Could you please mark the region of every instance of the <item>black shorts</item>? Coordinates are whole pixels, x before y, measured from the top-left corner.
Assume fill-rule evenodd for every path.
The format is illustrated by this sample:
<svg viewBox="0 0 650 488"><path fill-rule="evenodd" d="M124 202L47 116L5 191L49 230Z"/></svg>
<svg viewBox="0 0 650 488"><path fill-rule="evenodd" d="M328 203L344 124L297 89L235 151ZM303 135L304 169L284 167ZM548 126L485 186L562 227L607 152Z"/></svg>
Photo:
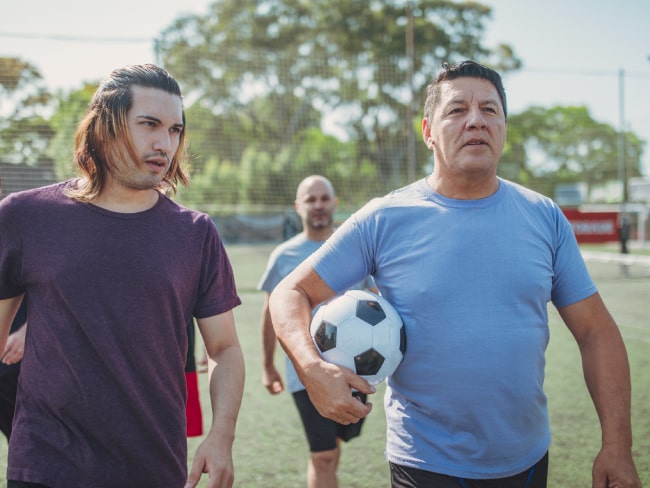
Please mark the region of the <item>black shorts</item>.
<svg viewBox="0 0 650 488"><path fill-rule="evenodd" d="M0 377L0 430L6 437L8 441L12 431L12 425L14 414L16 400L19 372L21 370L17 369L6 373Z"/></svg>
<svg viewBox="0 0 650 488"><path fill-rule="evenodd" d="M8 480L7 483L7 488L49 488L45 485L35 483L19 481L12 480Z"/></svg>
<svg viewBox="0 0 650 488"><path fill-rule="evenodd" d="M359 422L347 425L343 425L321 416L312 403L305 389L292 394L294 401L300 414L305 432L310 448L310 452L316 452L332 450L336 448L338 438L346 442L355 437L359 436L364 419L362 418ZM356 394L364 404L368 395L363 394Z"/></svg>
<svg viewBox="0 0 650 488"><path fill-rule="evenodd" d="M482 480L462 478L435 473L390 463L391 479L391 488L518 488L546 488L547 484L548 460L548 452L541 460L530 468L514 476L497 479L488 479Z"/></svg>

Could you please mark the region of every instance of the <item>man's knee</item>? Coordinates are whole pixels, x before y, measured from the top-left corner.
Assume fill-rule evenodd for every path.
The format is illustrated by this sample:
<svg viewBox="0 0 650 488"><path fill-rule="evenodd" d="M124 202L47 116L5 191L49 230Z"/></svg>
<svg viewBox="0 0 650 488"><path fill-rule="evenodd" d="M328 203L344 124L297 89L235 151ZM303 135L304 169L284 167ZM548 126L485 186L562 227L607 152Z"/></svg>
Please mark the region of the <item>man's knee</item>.
<svg viewBox="0 0 650 488"><path fill-rule="evenodd" d="M338 449L331 450L314 452L310 453L312 462L314 469L320 472L334 470L336 469L338 463L339 453Z"/></svg>

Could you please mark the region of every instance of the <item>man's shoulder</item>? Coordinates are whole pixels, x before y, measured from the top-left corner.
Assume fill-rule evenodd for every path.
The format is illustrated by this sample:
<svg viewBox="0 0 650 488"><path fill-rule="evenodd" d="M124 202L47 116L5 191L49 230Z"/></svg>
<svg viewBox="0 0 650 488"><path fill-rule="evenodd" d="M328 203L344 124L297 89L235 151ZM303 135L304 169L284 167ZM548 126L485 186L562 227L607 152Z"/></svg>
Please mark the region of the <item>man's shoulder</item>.
<svg viewBox="0 0 650 488"><path fill-rule="evenodd" d="M403 209L428 205L428 198L430 189L423 178L405 186L394 190L385 195L374 198L369 201L359 210L355 213L356 219L362 219L371 215L376 215L380 214L385 217L391 216L400 218Z"/></svg>
<svg viewBox="0 0 650 488"><path fill-rule="evenodd" d="M307 239L304 233L300 233L285 241L276 246L270 254L265 271L258 285L258 289L270 292L276 286L278 282L294 269L315 250L322 244Z"/></svg>
<svg viewBox="0 0 650 488"><path fill-rule="evenodd" d="M65 188L66 188L73 184L73 180L67 180L39 187L13 192L6 196L9 197L23 200L35 198L55 198L64 195Z"/></svg>
<svg viewBox="0 0 650 488"><path fill-rule="evenodd" d="M0 204L6 208L9 207L21 210L26 210L30 208L46 206L49 208L53 205L70 201L70 199L65 195L64 190L71 183L68 181L64 181L41 187L14 192L9 194L0 201Z"/></svg>
<svg viewBox="0 0 650 488"><path fill-rule="evenodd" d="M274 249L273 253L281 253L298 249L302 248L308 245L310 241L306 238L304 233L301 232L277 245Z"/></svg>
<svg viewBox="0 0 650 488"><path fill-rule="evenodd" d="M500 179L500 184L505 186L508 193L510 195L530 203L545 206L552 207L556 205L552 199L536 191L509 180Z"/></svg>
<svg viewBox="0 0 650 488"><path fill-rule="evenodd" d="M212 217L206 213L184 205L174 200L165 194L161 194L161 210L180 219L182 219L192 223L214 223Z"/></svg>
<svg viewBox="0 0 650 488"><path fill-rule="evenodd" d="M269 266L283 266L294 267L296 266L323 245L323 242L308 240L304 233L300 233L275 247L269 257Z"/></svg>
<svg viewBox="0 0 650 488"><path fill-rule="evenodd" d="M431 192L425 179L420 179L399 188L393 190L381 197L376 198L372 201L379 203L383 203L386 205L391 205L405 200L426 198L427 192Z"/></svg>

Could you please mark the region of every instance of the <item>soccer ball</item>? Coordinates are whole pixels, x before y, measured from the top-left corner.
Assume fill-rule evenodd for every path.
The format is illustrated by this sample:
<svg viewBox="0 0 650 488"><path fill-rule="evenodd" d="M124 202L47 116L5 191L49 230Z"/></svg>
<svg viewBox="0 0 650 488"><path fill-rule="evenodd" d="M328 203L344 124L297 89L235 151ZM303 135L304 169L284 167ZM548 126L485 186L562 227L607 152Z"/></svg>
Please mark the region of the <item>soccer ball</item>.
<svg viewBox="0 0 650 488"><path fill-rule="evenodd" d="M405 328L401 319L392 305L382 297L368 291L360 290L351 290L322 305L313 316L310 328L312 338L322 358L327 361L350 369L373 385L378 384L394 372L402 360L406 346Z"/></svg>

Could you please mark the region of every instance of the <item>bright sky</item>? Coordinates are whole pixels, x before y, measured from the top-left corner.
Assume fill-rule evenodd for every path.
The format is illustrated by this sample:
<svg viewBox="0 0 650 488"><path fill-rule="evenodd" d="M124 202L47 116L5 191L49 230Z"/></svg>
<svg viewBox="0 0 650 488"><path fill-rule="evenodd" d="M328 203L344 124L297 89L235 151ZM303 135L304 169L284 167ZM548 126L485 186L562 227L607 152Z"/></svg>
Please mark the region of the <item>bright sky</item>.
<svg viewBox="0 0 650 488"><path fill-rule="evenodd" d="M524 70L504 77L510 113L519 112L532 105L587 105L594 119L619 128L622 124L648 142L644 156L645 175L650 175L650 28L650 0L593 1L585 0L482 0L493 8L493 19L487 23L487 45L510 44L524 63ZM51 90L78 88L83 81L96 81L106 76L113 68L132 63L155 62L152 39L183 13L205 13L211 0L160 0L152 1L116 0L106 3L89 2L85 0L23 0L5 5L0 16L0 56L16 56L39 68ZM78 42L82 38L103 39L124 39L126 42Z"/></svg>

